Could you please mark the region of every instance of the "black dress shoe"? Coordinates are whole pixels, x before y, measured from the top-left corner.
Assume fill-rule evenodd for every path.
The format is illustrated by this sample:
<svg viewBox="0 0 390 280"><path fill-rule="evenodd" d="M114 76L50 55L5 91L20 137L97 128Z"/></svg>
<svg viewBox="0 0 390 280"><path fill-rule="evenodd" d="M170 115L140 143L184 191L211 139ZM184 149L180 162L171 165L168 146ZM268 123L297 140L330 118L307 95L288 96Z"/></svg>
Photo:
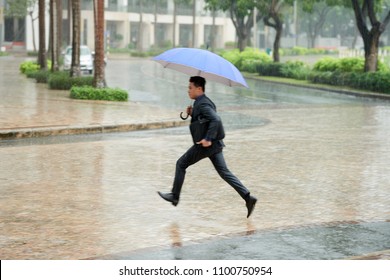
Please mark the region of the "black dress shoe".
<svg viewBox="0 0 390 280"><path fill-rule="evenodd" d="M248 210L247 218L249 218L249 217L252 213L254 209L255 205L257 201L257 198L253 196L249 196L246 200L246 206Z"/></svg>
<svg viewBox="0 0 390 280"><path fill-rule="evenodd" d="M158 190L158 194L165 200L170 202L175 206L177 206L179 200L178 199L174 197L173 193L163 193L159 191Z"/></svg>

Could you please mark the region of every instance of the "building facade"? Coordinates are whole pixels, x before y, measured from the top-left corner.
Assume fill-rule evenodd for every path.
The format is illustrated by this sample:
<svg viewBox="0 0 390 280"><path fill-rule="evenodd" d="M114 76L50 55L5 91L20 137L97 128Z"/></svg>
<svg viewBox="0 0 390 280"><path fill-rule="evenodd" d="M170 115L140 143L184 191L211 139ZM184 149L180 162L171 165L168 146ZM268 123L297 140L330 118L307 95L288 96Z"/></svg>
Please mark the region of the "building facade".
<svg viewBox="0 0 390 280"><path fill-rule="evenodd" d="M155 47L200 47L209 46L213 43L215 48L223 48L226 42L235 41L235 29L230 18L221 12L214 14L205 10L205 4L203 0L196 0L194 4L180 4L175 6L173 0L105 0L105 34L107 50L115 48L132 48L141 51L145 51ZM94 37L93 0L81 0L82 5L81 16L81 43L87 45L94 50ZM33 22L26 18L25 43L26 50L30 51L34 49L33 42L33 33L38 43L38 19ZM68 0L63 0L63 46L70 44L69 23L70 14L68 10ZM47 38L49 27L49 14L47 14L46 22ZM35 7L33 17L37 17L38 7Z"/></svg>

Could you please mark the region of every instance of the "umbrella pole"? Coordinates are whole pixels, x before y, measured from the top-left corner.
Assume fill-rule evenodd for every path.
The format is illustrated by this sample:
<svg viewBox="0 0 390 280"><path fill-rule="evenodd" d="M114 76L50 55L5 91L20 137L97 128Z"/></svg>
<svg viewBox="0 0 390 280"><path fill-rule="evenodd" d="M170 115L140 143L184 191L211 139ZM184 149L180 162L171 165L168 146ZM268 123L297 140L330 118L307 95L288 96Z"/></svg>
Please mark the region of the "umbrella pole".
<svg viewBox="0 0 390 280"><path fill-rule="evenodd" d="M184 117L183 114L185 113L183 112L180 113L180 117L183 121L184 120L188 119L189 115L188 113L187 116Z"/></svg>
<svg viewBox="0 0 390 280"><path fill-rule="evenodd" d="M184 112L181 112L180 114L180 118L183 120L189 119L187 118L191 115L188 113L191 108L192 111L192 101L191 103L187 108L187 116L183 116L184 114Z"/></svg>

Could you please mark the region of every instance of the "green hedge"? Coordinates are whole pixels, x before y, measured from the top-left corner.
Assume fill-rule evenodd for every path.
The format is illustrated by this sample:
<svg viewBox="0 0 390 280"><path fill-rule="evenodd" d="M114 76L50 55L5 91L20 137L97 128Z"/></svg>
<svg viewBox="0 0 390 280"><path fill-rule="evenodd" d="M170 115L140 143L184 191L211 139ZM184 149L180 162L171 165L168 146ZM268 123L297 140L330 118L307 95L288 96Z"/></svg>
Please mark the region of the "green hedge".
<svg viewBox="0 0 390 280"><path fill-rule="evenodd" d="M89 76L71 77L68 71L61 71L59 72L55 72L50 75L48 79L48 85L50 89L68 90L72 88L72 86L92 86L94 77L93 76Z"/></svg>
<svg viewBox="0 0 390 280"><path fill-rule="evenodd" d="M321 59L314 64L313 69L315 71L327 72L330 71L354 72L363 72L364 70L364 59L360 58L344 58L340 59L327 57L322 59Z"/></svg>
<svg viewBox="0 0 390 280"><path fill-rule="evenodd" d="M305 63L298 61L293 62L281 63L265 63L257 65L257 71L260 75L267 76L271 76L291 78L301 80L305 80L310 73L310 69Z"/></svg>
<svg viewBox="0 0 390 280"><path fill-rule="evenodd" d="M32 67L23 70L25 75L29 78L35 79L37 83L47 83L48 78L50 74L50 71L44 70L35 70L34 67Z"/></svg>
<svg viewBox="0 0 390 280"><path fill-rule="evenodd" d="M35 79L37 83L47 83L49 76L51 72L47 70L41 70L33 72L35 71L30 72L30 75Z"/></svg>
<svg viewBox="0 0 390 280"><path fill-rule="evenodd" d="M353 58L343 58L339 59L335 58L326 57L319 60L314 64L313 69L315 71L320 71L324 72L329 71L354 72L364 72L364 66L365 62L364 58L359 57ZM390 71L387 65L378 60L378 71Z"/></svg>
<svg viewBox="0 0 390 280"><path fill-rule="evenodd" d="M247 48L241 53L238 49L234 49L229 51L223 51L221 54L222 57L229 61L239 69L239 70L247 72L255 73L257 70L257 66L261 64L271 62L272 58L267 54L257 49L251 48Z"/></svg>
<svg viewBox="0 0 390 280"><path fill-rule="evenodd" d="M334 54L338 53L338 50L334 49L330 49L312 48L308 48L296 46L292 48L282 48L278 51L280 51L280 55L290 56L294 56L313 55L319 55L330 54Z"/></svg>
<svg viewBox="0 0 390 280"><path fill-rule="evenodd" d="M70 97L76 99L98 100L117 101L127 101L128 99L128 95L127 91L121 89L115 88L95 88L88 86L81 87L75 86L71 87L71 92Z"/></svg>
<svg viewBox="0 0 390 280"><path fill-rule="evenodd" d="M41 68L40 67L36 62L30 61L25 61L19 65L19 69L21 73L25 74L27 72L31 73L32 72L37 71Z"/></svg>
<svg viewBox="0 0 390 280"><path fill-rule="evenodd" d="M308 80L314 83L326 84L338 86L347 86L352 88L366 90L370 91L390 94L390 72L381 71L375 72L367 72L369 73L361 72L343 72L339 71L331 72L326 72L312 71L308 77Z"/></svg>
<svg viewBox="0 0 390 280"><path fill-rule="evenodd" d="M283 77L282 72L282 70L283 64L278 62L273 62L269 63L259 64L257 67L257 72L262 76L270 76Z"/></svg>
<svg viewBox="0 0 390 280"><path fill-rule="evenodd" d="M300 80L306 80L311 70L309 66L303 62L299 61L289 61L284 64L283 65L282 69L282 73L285 77L292 78Z"/></svg>
<svg viewBox="0 0 390 280"><path fill-rule="evenodd" d="M312 71L308 66L301 62L273 63L264 63L256 66L257 72L262 76L272 76L290 78L302 80L307 80L313 83L333 85L334 86L346 86L351 88L383 93L390 93L390 71L386 70L388 69L383 63L379 64L379 68L383 69L376 72L363 73L364 63L364 59L358 58L345 58L341 59L325 58L317 62Z"/></svg>

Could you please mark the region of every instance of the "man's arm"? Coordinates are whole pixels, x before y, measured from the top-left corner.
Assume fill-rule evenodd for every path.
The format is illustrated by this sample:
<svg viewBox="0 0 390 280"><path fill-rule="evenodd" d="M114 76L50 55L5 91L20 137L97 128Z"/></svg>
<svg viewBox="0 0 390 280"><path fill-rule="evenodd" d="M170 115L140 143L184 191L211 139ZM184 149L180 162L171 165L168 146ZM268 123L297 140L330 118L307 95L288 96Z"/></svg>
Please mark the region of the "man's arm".
<svg viewBox="0 0 390 280"><path fill-rule="evenodd" d="M208 130L205 136L198 144L202 144L203 147L206 147L211 146L213 140L217 139L218 130L221 120L215 110L210 103L204 103L200 104L200 110L201 114L205 119L209 121L209 125Z"/></svg>

